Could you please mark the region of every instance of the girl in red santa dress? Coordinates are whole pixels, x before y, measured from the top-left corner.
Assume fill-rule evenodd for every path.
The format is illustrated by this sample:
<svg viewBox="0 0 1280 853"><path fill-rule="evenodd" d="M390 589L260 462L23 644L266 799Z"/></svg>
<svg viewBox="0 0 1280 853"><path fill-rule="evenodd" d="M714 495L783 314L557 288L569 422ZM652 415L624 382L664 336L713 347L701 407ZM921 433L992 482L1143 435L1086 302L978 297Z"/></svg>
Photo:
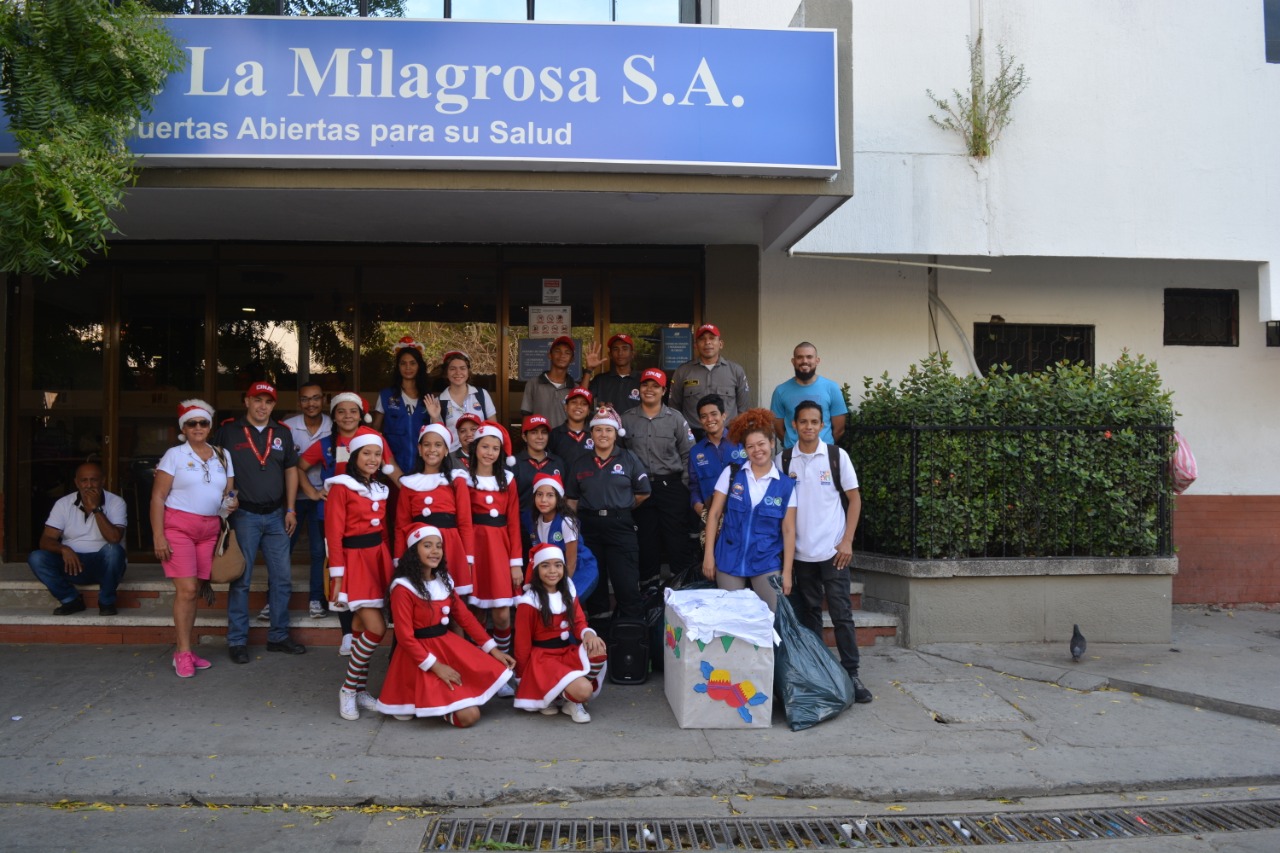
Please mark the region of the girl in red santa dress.
<svg viewBox="0 0 1280 853"><path fill-rule="evenodd" d="M541 544L531 550L529 586L519 600L516 616L516 655L519 683L514 702L515 707L551 716L561 711L577 723L589 723L591 718L584 705L599 693L607 660L607 646L589 626L566 571L564 552L555 544Z"/></svg>
<svg viewBox="0 0 1280 853"><path fill-rule="evenodd" d="M475 607L489 610L493 628L492 635L504 652L510 653L512 644L511 609L521 591L523 581L521 540L518 495L514 477L507 468L514 460L510 453L510 440L504 427L487 421L477 432L470 449L471 465L469 473L474 546L473 589L469 599Z"/></svg>
<svg viewBox="0 0 1280 853"><path fill-rule="evenodd" d="M405 553L408 533L417 525L428 524L440 530L453 590L463 597L473 591L472 568L474 561L474 547L470 498L467 471L460 469L450 470L449 443L452 435L442 423L423 426L419 434L417 448L419 457L413 473L401 477L395 529L395 545L392 552L397 560Z"/></svg>
<svg viewBox="0 0 1280 853"><path fill-rule="evenodd" d="M353 612L353 643L346 676L339 695L339 712L342 719L357 720L361 709L376 710L376 700L367 693L369 662L386 629L382 613L385 593L392 571L386 522L389 487L376 479L382 466L383 445L381 435L372 432L356 435L348 444L349 458L346 473L326 479L325 533L329 556L330 594L331 609Z"/></svg>
<svg viewBox="0 0 1280 853"><path fill-rule="evenodd" d="M377 707L383 713L405 721L415 717L442 717L445 722L460 728L472 727L480 716L480 706L494 696L512 676L513 658L499 650L451 585L442 531L427 524L414 527L406 536L407 549L397 565L389 596L397 640ZM480 647L449 629L454 620Z"/></svg>

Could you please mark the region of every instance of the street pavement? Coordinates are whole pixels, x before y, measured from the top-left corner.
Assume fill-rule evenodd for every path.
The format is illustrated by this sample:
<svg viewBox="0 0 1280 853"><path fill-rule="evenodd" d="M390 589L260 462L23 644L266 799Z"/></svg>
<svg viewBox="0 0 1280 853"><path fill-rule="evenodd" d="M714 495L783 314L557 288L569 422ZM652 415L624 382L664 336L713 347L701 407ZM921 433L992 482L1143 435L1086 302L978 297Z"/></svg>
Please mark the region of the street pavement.
<svg viewBox="0 0 1280 853"><path fill-rule="evenodd" d="M807 731L791 733L779 708L769 729L679 730L664 698L660 674L641 686L608 685L591 708L591 724L515 711L508 701L494 700L475 729L458 731L435 721L397 721L368 713L356 723L339 719L336 700L345 660L326 647L295 657L251 647L252 663L236 667L218 645L202 649L215 666L186 681L175 678L166 647L0 645L0 849L246 849L334 849L418 850L433 816L545 819L601 817L888 815L1055 807L1051 803L1175 803L1280 797L1280 612L1177 608L1173 641L1167 645L1091 644L1083 662L1071 664L1065 636L1059 644L947 644L912 650L887 645L864 650L863 677L877 699ZM1270 830L1191 839L1072 842L1057 850L1197 849L1280 850L1280 832ZM374 660L374 688L386 667L386 649Z"/></svg>

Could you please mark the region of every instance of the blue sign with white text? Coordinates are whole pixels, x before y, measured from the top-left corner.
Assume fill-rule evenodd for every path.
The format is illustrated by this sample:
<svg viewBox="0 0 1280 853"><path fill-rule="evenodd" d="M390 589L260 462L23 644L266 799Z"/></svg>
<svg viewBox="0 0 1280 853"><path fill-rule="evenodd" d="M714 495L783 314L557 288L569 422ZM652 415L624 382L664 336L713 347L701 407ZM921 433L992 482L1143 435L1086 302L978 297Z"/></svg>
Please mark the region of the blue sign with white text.
<svg viewBox="0 0 1280 853"><path fill-rule="evenodd" d="M422 20L221 16L176 16L165 20L187 56L186 69L173 75L128 144L149 165L324 165L371 159L375 165L782 175L826 177L839 171L835 32L830 30L749 30L702 26L519 23ZM17 146L0 123L0 152L13 154Z"/></svg>

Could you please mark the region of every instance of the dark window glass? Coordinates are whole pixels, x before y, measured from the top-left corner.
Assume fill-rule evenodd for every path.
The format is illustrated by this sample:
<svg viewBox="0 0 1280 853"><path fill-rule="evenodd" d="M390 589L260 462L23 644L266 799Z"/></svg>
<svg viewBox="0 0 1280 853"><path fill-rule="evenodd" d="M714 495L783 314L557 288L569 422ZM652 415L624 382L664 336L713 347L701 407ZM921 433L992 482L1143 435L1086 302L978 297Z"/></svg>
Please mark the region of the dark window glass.
<svg viewBox="0 0 1280 853"><path fill-rule="evenodd" d="M560 302L549 307L553 309L566 308L570 311L570 334L580 345L568 369L575 379L580 378L584 351L595 343L595 296L599 280L597 272L579 270L564 272L548 270L544 272L517 271L510 276L508 324L508 416L514 419L519 411L526 381L521 378L520 341L533 337L530 327L530 306L543 306L543 279L559 279L561 283ZM549 351L553 338L540 334L541 344L527 344L526 351L533 358L539 358ZM527 363L523 372L529 373Z"/></svg>
<svg viewBox="0 0 1280 853"><path fill-rule="evenodd" d="M1280 63L1280 0L1263 0L1265 44L1266 62L1271 63Z"/></svg>
<svg viewBox="0 0 1280 853"><path fill-rule="evenodd" d="M1007 364L1015 373L1030 373L1039 372L1061 361L1082 362L1091 367L1094 363L1094 327L1084 325L1024 324L997 322L974 324L974 352L978 366L984 374L996 366Z"/></svg>
<svg viewBox="0 0 1280 853"><path fill-rule="evenodd" d="M1270 321L1266 323L1266 346L1271 347L1280 347L1280 322L1274 321Z"/></svg>
<svg viewBox="0 0 1280 853"><path fill-rule="evenodd" d="M1238 346L1238 291L1223 289L1165 289L1164 294L1164 344L1172 346Z"/></svg>
<svg viewBox="0 0 1280 853"><path fill-rule="evenodd" d="M695 276L685 270L614 274L609 282L610 314L607 338L619 333L631 335L635 342L634 370L642 370L652 367L663 367L662 328L692 325L695 314L694 296L698 291Z"/></svg>

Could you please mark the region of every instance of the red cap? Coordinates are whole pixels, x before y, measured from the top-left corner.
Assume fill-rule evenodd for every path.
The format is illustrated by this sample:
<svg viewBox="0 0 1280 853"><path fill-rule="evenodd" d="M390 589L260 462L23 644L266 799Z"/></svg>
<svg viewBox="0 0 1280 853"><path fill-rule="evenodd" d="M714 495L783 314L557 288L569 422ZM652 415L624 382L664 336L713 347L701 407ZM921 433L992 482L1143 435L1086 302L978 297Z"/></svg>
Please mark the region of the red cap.
<svg viewBox="0 0 1280 853"><path fill-rule="evenodd" d="M552 341L549 347L549 351L558 345L564 344L568 346L572 352L576 352L576 347L573 339L569 336L560 336Z"/></svg>
<svg viewBox="0 0 1280 853"><path fill-rule="evenodd" d="M667 378L665 374L661 369L654 368L650 368L643 371L641 378L641 383L648 381L656 382L660 386L665 388L667 384Z"/></svg>
<svg viewBox="0 0 1280 853"><path fill-rule="evenodd" d="M527 416L523 419L521 433L526 433L534 429L543 428L549 431L550 427L547 418L539 414L532 414Z"/></svg>
<svg viewBox="0 0 1280 853"><path fill-rule="evenodd" d="M244 396L248 398L264 395L269 396L273 401L277 399L277 393L275 387L266 382L256 382L250 385Z"/></svg>
<svg viewBox="0 0 1280 853"><path fill-rule="evenodd" d="M699 326L695 335L695 339L709 333L717 337L721 337L721 333L718 327L712 324L704 324Z"/></svg>
<svg viewBox="0 0 1280 853"><path fill-rule="evenodd" d="M484 422L482 418L474 413L467 412L459 415L454 424L454 429L456 430L459 424L465 421L473 423L479 426Z"/></svg>
<svg viewBox="0 0 1280 853"><path fill-rule="evenodd" d="M582 398L586 400L589 405L593 402L593 396L587 388L578 387L570 389L566 396L565 402L567 403L570 399L578 398Z"/></svg>
<svg viewBox="0 0 1280 853"><path fill-rule="evenodd" d="M611 349L615 343L620 342L634 347L634 342L631 336L626 334L615 334L608 339L606 348Z"/></svg>

